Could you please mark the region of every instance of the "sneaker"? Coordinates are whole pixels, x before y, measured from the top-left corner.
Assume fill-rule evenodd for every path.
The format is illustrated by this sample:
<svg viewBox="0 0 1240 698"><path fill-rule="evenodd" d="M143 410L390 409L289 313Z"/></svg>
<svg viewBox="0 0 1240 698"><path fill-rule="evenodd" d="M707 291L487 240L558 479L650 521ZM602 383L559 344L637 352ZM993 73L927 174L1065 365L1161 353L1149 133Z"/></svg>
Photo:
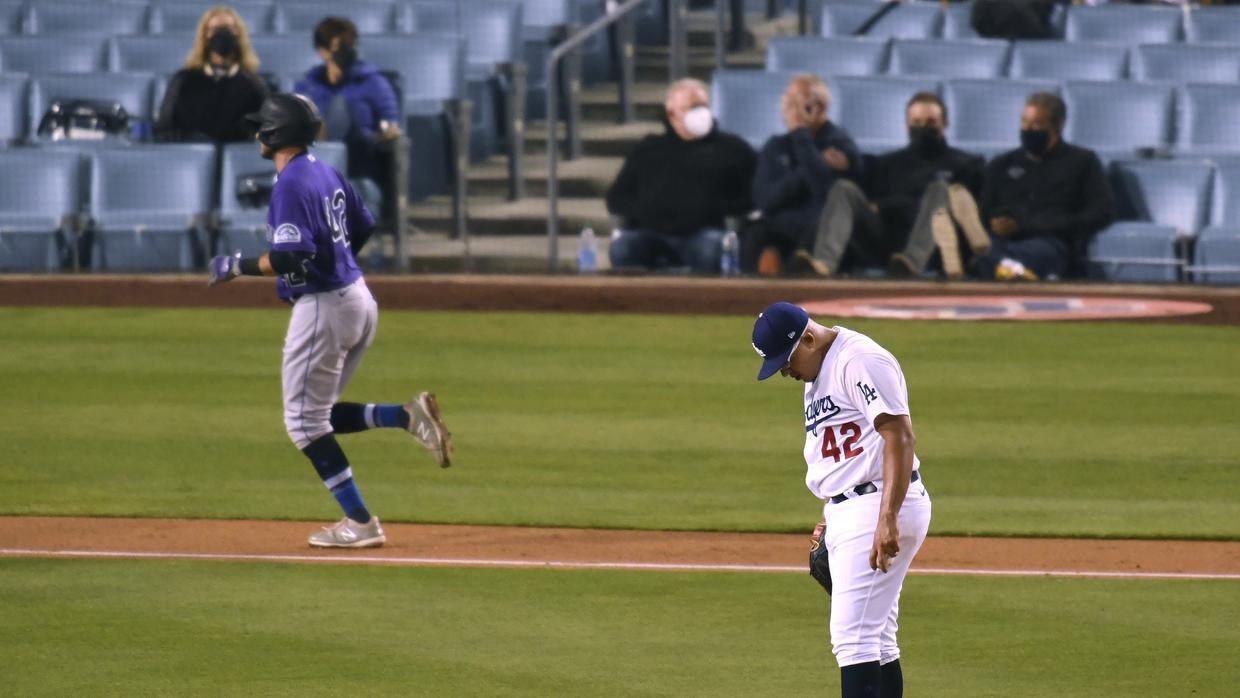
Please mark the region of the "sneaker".
<svg viewBox="0 0 1240 698"><path fill-rule="evenodd" d="M915 265L908 257L901 253L895 253L889 258L888 269L888 274L894 278L916 278L920 276L920 272Z"/></svg>
<svg viewBox="0 0 1240 698"><path fill-rule="evenodd" d="M952 216L959 225L971 250L974 255L983 255L989 252L991 248L990 239L982 224L979 211L975 200L966 188L960 185L951 185L949 189L949 205Z"/></svg>
<svg viewBox="0 0 1240 698"><path fill-rule="evenodd" d="M766 277L778 277L781 272L782 263L781 256L777 248L771 247L767 247L762 252L759 258L757 268L760 275Z"/></svg>
<svg viewBox="0 0 1240 698"><path fill-rule="evenodd" d="M385 541L385 535L377 517L372 516L370 521L364 524L356 522L347 517L332 526L324 527L320 531L310 535L308 540L309 546L324 548L360 548L381 547Z"/></svg>
<svg viewBox="0 0 1240 698"><path fill-rule="evenodd" d="M440 466L447 469L451 464L452 449L451 436L444 423L434 393L422 392L403 407L409 416L409 432L419 444L428 449L434 454Z"/></svg>
<svg viewBox="0 0 1240 698"><path fill-rule="evenodd" d="M955 280L963 277L963 263L960 253L956 229L950 216L945 210L939 209L932 212L930 225L932 236L939 250L944 273L950 279Z"/></svg>
<svg viewBox="0 0 1240 698"><path fill-rule="evenodd" d="M821 260L813 256L809 251L801 249L795 252L792 262L793 270L799 274L810 275L816 276L822 278L830 277L831 271L827 264Z"/></svg>
<svg viewBox="0 0 1240 698"><path fill-rule="evenodd" d="M1038 277L1035 273L1028 269L1019 261L1009 258L1003 258L995 270L995 279L1002 281L1037 281Z"/></svg>

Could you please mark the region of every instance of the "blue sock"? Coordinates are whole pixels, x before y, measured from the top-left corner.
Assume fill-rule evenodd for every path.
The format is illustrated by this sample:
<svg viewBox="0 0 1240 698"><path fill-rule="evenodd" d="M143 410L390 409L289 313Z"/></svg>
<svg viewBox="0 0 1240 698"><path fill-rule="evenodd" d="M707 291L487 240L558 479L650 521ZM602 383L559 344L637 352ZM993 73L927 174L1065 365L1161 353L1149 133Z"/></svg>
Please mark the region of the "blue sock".
<svg viewBox="0 0 1240 698"><path fill-rule="evenodd" d="M347 516L351 519L360 523L367 523L371 518L353 478L348 479L330 490Z"/></svg>
<svg viewBox="0 0 1240 698"><path fill-rule="evenodd" d="M347 517L360 523L367 523L371 516L364 503L353 479L351 468L334 435L329 433L311 443L302 450L311 462L320 478L339 503Z"/></svg>
<svg viewBox="0 0 1240 698"><path fill-rule="evenodd" d="M402 405L388 404L367 405L367 422L374 428L408 428L409 418Z"/></svg>

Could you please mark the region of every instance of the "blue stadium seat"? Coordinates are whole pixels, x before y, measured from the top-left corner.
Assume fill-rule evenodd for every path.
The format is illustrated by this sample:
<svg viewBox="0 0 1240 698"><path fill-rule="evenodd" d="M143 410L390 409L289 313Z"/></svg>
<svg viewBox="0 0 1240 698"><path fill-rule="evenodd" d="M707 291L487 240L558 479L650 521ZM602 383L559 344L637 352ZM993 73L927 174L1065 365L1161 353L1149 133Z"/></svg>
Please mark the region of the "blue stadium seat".
<svg viewBox="0 0 1240 698"><path fill-rule="evenodd" d="M1168 44L1141 45L1133 49L1131 70L1135 79L1203 83L1235 83L1240 81L1240 53L1232 46L1211 46Z"/></svg>
<svg viewBox="0 0 1240 698"><path fill-rule="evenodd" d="M315 26L324 18L329 16L346 17L352 21L360 34L388 34L397 31L395 4L378 0L369 0L345 3L316 0L298 0L291 2L277 3L273 21L273 28L278 33L310 36Z"/></svg>
<svg viewBox="0 0 1240 698"><path fill-rule="evenodd" d="M35 76L31 81L30 98L30 133L34 136L40 121L52 101L58 99L87 99L121 103L132 120L152 122L152 93L153 75L146 73L79 73Z"/></svg>
<svg viewBox="0 0 1240 698"><path fill-rule="evenodd" d="M1114 281L1173 282L1178 280L1183 262L1182 243L1203 227L1209 212L1209 198L1214 169L1210 164L1182 161L1119 162L1115 166L1115 178L1121 218L1136 219L1115 223L1094 237L1089 246L1090 269L1093 276Z"/></svg>
<svg viewBox="0 0 1240 698"><path fill-rule="evenodd" d="M1177 101L1178 107L1178 127L1177 152L1211 155L1240 153L1240 103L1240 85L1200 85L1190 84L1180 87Z"/></svg>
<svg viewBox="0 0 1240 698"><path fill-rule="evenodd" d="M876 38L924 39L940 36L943 18L937 3L906 3L894 9L866 32L865 36ZM877 3L825 3L822 8L820 18L820 36L844 36L853 35L865 21L882 6Z"/></svg>
<svg viewBox="0 0 1240 698"><path fill-rule="evenodd" d="M106 69L106 40L102 38L79 37L71 41L58 37L9 37L0 40L0 64L6 72L23 72L35 75L45 73L98 72Z"/></svg>
<svg viewBox="0 0 1240 698"><path fill-rule="evenodd" d="M118 36L113 38L109 45L109 64L113 72L145 72L171 75L182 67L195 38L192 34L166 35L156 36Z"/></svg>
<svg viewBox="0 0 1240 698"><path fill-rule="evenodd" d="M1210 42L1240 44L1240 7L1194 7L1188 15L1185 27L1187 42Z"/></svg>
<svg viewBox="0 0 1240 698"><path fill-rule="evenodd" d="M935 76L945 78L973 78L977 79L996 78L1003 76L1008 62L1009 44L1005 41L975 40L971 41L915 40L897 40L893 42L889 72L894 75L921 76Z"/></svg>
<svg viewBox="0 0 1240 698"><path fill-rule="evenodd" d="M1020 118L1028 96L1036 92L1058 92L1058 83L1045 81L1010 80L951 80L944 83L943 97L948 113L947 133L950 143L961 149L989 153L1019 148Z"/></svg>
<svg viewBox="0 0 1240 698"><path fill-rule="evenodd" d="M823 76L881 75L885 70L889 48L889 41L866 38L840 37L821 38L815 37L780 37L770 40L767 49L766 69L774 71L799 71L810 72Z"/></svg>
<svg viewBox="0 0 1240 698"><path fill-rule="evenodd" d="M1055 41L1014 41L1009 72L1009 77L1026 79L1079 80L1119 80L1125 78L1128 51L1125 46L1104 44L1077 44Z"/></svg>
<svg viewBox="0 0 1240 698"><path fill-rule="evenodd" d="M29 80L24 74L0 74L0 149L27 138L29 121Z"/></svg>
<svg viewBox="0 0 1240 698"><path fill-rule="evenodd" d="M27 149L0 151L0 271L54 271L71 258L72 234L76 216L82 211L83 196L81 156L75 152L50 152Z"/></svg>
<svg viewBox="0 0 1240 698"><path fill-rule="evenodd" d="M4 0L0 5L0 36L21 34L26 15L25 8L25 2L21 0Z"/></svg>
<svg viewBox="0 0 1240 698"><path fill-rule="evenodd" d="M253 2L246 0L222 3L212 0L205 1L179 2L179 1L156 3L152 6L150 22L151 33L194 33L202 16L211 8L220 4L227 4L240 16L248 31L252 36L271 32L274 8L271 2Z"/></svg>
<svg viewBox="0 0 1240 698"><path fill-rule="evenodd" d="M789 82L798 73L792 72L785 73L756 71L724 70L714 72L710 92L711 108L717 120L719 129L740 136L756 149L760 149L770 136L786 131L780 108L780 99Z"/></svg>
<svg viewBox="0 0 1240 698"><path fill-rule="evenodd" d="M1068 8L1065 37L1068 41L1091 42L1113 42L1130 44L1153 43L1167 43L1180 41L1182 37L1182 14L1180 8L1138 6L1108 5L1098 7L1076 6Z"/></svg>
<svg viewBox="0 0 1240 698"><path fill-rule="evenodd" d="M1225 227L1207 227L1200 234L1195 243L1192 278L1199 283L1216 284L1240 284L1240 225Z"/></svg>
<svg viewBox="0 0 1240 698"><path fill-rule="evenodd" d="M108 270L192 270L204 262L202 229L204 219L213 208L215 147L207 145L178 145L137 146L102 150L92 153L91 170L90 214L94 233L92 268Z"/></svg>
<svg viewBox="0 0 1240 698"><path fill-rule="evenodd" d="M148 8L147 3L115 2L99 3L77 2L50 2L43 1L30 4L25 33L50 36L93 36L106 37L116 35L144 34L147 30Z"/></svg>
<svg viewBox="0 0 1240 698"><path fill-rule="evenodd" d="M1065 85L1063 94L1067 107L1066 140L1101 151L1131 155L1137 148L1161 148L1171 144L1173 89L1170 85L1142 83L1068 81Z"/></svg>
<svg viewBox="0 0 1240 698"><path fill-rule="evenodd" d="M942 35L944 39L955 40L980 38L976 31L972 28L971 17L973 2L950 2L944 9L944 17Z"/></svg>
<svg viewBox="0 0 1240 698"><path fill-rule="evenodd" d="M316 51L309 36L289 36L267 35L252 37L252 45L259 59L259 73L277 76L296 76L300 79L312 68L322 64L322 60ZM359 51L364 53L369 36L359 41Z"/></svg>
<svg viewBox="0 0 1240 698"><path fill-rule="evenodd" d="M908 141L905 113L908 100L918 91L938 92L938 83L934 79L887 77L840 77L829 81L832 92L831 119L848 130L862 151L875 153L903 147Z"/></svg>

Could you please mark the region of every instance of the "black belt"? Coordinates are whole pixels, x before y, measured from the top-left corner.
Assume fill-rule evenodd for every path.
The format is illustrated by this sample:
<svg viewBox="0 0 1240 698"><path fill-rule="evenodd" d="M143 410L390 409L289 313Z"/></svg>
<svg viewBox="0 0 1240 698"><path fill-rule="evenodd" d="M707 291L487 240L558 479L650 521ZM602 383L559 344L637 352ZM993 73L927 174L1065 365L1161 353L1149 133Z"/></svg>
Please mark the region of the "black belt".
<svg viewBox="0 0 1240 698"><path fill-rule="evenodd" d="M830 503L841 503L853 497L873 493L878 491L877 486L872 482L867 482L859 485L829 499ZM920 478L919 471L915 469L912 473L910 482L917 482ZM851 496L847 493L852 492Z"/></svg>

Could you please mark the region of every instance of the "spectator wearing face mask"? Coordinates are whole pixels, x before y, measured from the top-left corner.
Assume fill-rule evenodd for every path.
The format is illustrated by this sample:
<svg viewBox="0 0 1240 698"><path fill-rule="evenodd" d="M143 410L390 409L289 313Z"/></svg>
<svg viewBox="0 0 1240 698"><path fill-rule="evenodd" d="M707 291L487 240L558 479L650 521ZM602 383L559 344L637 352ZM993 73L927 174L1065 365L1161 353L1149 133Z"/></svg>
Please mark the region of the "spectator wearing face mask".
<svg viewBox="0 0 1240 698"><path fill-rule="evenodd" d="M950 279L964 275L958 239L962 232L969 246L979 253L990 247L979 217L975 195L980 191L984 164L981 158L949 146L945 136L947 113L943 103L935 92L916 93L905 106L909 146L874 158L868 170L866 192L851 181L838 181L828 196L810 266L817 275L828 276L838 271L847 258L852 265L886 265L895 276L918 276L925 270L937 250L940 254L943 270Z"/></svg>
<svg viewBox="0 0 1240 698"><path fill-rule="evenodd" d="M343 136L348 150L348 174L350 178L364 178L375 182L382 194L382 205L376 207L388 220L394 215L395 199L393 188L391 143L402 134L399 124L400 112L396 94L390 82L374 65L358 58L358 33L355 25L347 18L327 17L318 23L313 33L314 46L323 63L309 69L304 78L295 85L294 91L310 98L329 122L334 121L336 112L347 114L348 132ZM359 189L363 192L370 187L364 186Z"/></svg>
<svg viewBox="0 0 1240 698"><path fill-rule="evenodd" d="M605 197L609 213L622 219L622 227L611 243L609 252L613 268L656 268L683 265L701 273L719 273L726 216L745 216L751 209L750 187L755 167L755 153L743 139L719 130L710 112L707 86L698 80L684 79L670 85L665 99L665 133L647 136L634 147Z"/></svg>
<svg viewBox="0 0 1240 698"><path fill-rule="evenodd" d="M233 9L222 5L209 9L199 21L195 41L184 66L170 80L154 128L156 141L209 141L219 143L246 141L254 138L254 128L243 117L258 110L268 93L267 85L257 76L259 61L251 45L245 23Z"/></svg>
<svg viewBox="0 0 1240 698"><path fill-rule="evenodd" d="M1112 193L1097 155L1091 150L1064 142L1061 137L1066 118L1066 107L1061 98L1048 92L1029 95L1021 116L1021 148L997 156L989 165L981 200L981 212L991 234L992 250L975 260L970 270L975 276L1005 280L1033 280L1065 276L1091 236L1114 220L1114 207Z"/></svg>
<svg viewBox="0 0 1240 698"><path fill-rule="evenodd" d="M762 215L747 225L742 236L741 269L776 276L788 261L798 270L804 270L810 258L827 194L835 183L843 179L855 180L860 176L862 160L858 147L846 131L828 119L830 95L827 85L817 76L806 74L793 77L781 98L781 112L788 132L771 137L762 148L753 185L753 198Z"/></svg>

